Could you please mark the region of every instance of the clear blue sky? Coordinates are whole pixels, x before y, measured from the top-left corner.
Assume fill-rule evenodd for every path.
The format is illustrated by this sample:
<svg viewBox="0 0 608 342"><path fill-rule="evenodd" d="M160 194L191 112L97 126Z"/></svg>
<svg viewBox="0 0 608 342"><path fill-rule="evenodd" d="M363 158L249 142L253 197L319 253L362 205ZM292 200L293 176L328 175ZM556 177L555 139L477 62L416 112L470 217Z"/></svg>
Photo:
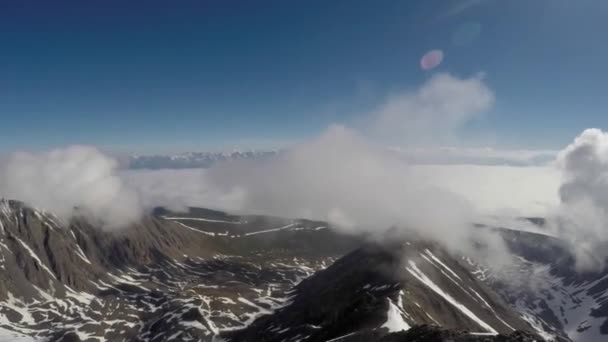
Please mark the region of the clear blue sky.
<svg viewBox="0 0 608 342"><path fill-rule="evenodd" d="M560 148L586 127L608 128L608 19L608 1L577 0L447 1L440 0L358 1L186 1L21 1L0 2L0 150L43 149L76 143L97 145L103 148L153 152L157 150L203 150L220 146L275 145L312 136L332 122L346 122L382 101L390 90L419 86L431 73L419 70L418 61L424 52L437 47L445 52L445 61L437 70L465 76L484 71L488 85L496 92L497 102L491 113L468 128L470 135L490 134L497 145L508 148ZM479 33L454 41L457 31L478 25Z"/></svg>

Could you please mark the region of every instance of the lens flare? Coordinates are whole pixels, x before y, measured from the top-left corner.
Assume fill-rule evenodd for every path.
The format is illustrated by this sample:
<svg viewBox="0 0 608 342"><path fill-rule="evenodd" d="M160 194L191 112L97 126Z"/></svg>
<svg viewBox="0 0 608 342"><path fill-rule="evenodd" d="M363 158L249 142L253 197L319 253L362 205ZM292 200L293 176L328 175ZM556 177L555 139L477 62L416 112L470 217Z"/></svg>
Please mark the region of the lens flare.
<svg viewBox="0 0 608 342"><path fill-rule="evenodd" d="M423 55L420 61L420 65L421 69L425 70L429 70L433 69L439 65L442 61L444 56L443 51L439 50L435 49L437 50L433 50L429 51Z"/></svg>

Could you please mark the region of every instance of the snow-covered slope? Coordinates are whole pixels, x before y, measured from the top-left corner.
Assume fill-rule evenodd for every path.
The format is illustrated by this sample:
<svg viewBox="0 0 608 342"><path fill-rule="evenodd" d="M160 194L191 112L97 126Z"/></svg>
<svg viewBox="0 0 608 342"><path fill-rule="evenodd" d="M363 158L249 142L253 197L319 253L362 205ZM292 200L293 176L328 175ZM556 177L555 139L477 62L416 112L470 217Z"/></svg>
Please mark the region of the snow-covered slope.
<svg viewBox="0 0 608 342"><path fill-rule="evenodd" d="M494 269L480 262L466 259L477 277L490 286L498 293L529 322L533 325L538 332L547 339L570 340L577 342L596 342L608 340L608 271L583 273L575 271L573 257L563 241L546 235L504 229L500 229L501 233L514 256L514 263L500 270Z"/></svg>

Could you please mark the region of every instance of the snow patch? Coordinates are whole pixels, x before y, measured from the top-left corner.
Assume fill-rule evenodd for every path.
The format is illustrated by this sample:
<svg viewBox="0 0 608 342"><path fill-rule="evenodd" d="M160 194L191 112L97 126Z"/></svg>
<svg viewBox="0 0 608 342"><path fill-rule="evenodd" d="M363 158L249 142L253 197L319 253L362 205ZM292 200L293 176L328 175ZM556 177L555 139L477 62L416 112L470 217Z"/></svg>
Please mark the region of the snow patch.
<svg viewBox="0 0 608 342"><path fill-rule="evenodd" d="M413 276L421 282L443 298L449 303L451 304L464 314L483 328L490 332L494 334L498 334L498 332L488 324L475 315L472 311L445 292L438 286L419 269L414 261L408 260L409 267L406 266L406 270Z"/></svg>
<svg viewBox="0 0 608 342"><path fill-rule="evenodd" d="M243 235L245 236L247 236L265 233L278 231L292 227L296 224L292 223L291 224L281 227L265 230L247 233Z"/></svg>
<svg viewBox="0 0 608 342"><path fill-rule="evenodd" d="M406 331L410 329L410 326L403 318L401 309L396 305L393 302L390 298L387 298L388 302L387 320L380 328L387 328L389 332Z"/></svg>

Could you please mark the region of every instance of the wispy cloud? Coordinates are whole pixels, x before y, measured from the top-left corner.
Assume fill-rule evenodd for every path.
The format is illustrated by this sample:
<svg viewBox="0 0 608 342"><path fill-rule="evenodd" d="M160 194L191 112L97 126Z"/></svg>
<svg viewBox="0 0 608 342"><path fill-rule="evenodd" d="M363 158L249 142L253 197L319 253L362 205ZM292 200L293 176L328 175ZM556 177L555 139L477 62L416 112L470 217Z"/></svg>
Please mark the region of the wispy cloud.
<svg viewBox="0 0 608 342"><path fill-rule="evenodd" d="M455 16L459 15L466 11L487 1L488 0L454 0L449 2L449 6L437 17L443 18Z"/></svg>

